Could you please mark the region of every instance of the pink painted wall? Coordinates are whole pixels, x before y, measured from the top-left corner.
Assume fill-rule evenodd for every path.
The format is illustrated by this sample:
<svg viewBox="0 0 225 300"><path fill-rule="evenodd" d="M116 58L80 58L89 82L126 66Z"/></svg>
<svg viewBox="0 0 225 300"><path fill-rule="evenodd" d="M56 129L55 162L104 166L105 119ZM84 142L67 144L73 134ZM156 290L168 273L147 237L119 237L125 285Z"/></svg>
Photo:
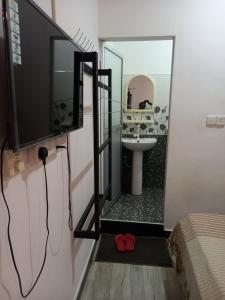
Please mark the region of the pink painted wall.
<svg viewBox="0 0 225 300"><path fill-rule="evenodd" d="M70 300L75 299L93 246L93 241L85 240L74 240L73 236L68 227L68 206L67 183L68 176L66 155L65 151L59 151L57 155L53 155L49 158L46 166L49 186L49 220L50 234L46 264L42 275L35 289L27 300ZM24 291L28 290L38 273L43 258L46 233L45 222L45 198L44 175L42 165L37 159L37 148L32 148L22 154L26 168L24 172L12 178L5 177L5 191L12 217L11 229L12 241L18 266L21 274ZM93 168L92 163L93 157L92 144L92 120L90 115L85 115L84 120L84 128L70 135L72 176L72 203L74 222L74 228L93 193ZM56 19L60 26L70 34L74 34L79 26L88 35L90 39L94 41L97 48L97 1L90 0L84 1L77 0L71 1L67 0L66 5L62 5L62 1L55 1L56 7ZM7 239L7 213L0 194L0 300L20 300L18 281L13 266ZM91 79L85 76L84 99L84 106L91 106ZM51 17L51 0L35 0L40 5ZM0 135L5 131L1 122ZM81 18L85 10L87 18ZM0 100L1 111L3 107ZM1 99L5 96L1 93ZM56 145L57 141L52 143ZM82 173L83 169L87 171Z"/></svg>

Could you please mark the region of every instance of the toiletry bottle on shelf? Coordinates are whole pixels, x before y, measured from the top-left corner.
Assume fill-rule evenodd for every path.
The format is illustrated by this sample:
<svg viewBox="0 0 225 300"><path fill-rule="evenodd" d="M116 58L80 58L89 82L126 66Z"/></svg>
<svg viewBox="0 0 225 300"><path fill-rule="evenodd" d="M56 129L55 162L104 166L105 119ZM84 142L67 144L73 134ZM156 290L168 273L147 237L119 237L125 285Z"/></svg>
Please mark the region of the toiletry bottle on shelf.
<svg viewBox="0 0 225 300"><path fill-rule="evenodd" d="M127 100L127 109L131 109L132 97L132 93L131 95L130 89L128 89Z"/></svg>

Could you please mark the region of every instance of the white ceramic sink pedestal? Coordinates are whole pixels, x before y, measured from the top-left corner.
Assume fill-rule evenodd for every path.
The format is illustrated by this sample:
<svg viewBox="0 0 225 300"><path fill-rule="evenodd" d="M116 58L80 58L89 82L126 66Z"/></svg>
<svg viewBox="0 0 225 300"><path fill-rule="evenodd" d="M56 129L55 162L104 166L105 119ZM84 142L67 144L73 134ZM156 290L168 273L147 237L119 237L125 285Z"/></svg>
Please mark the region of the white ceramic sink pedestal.
<svg viewBox="0 0 225 300"><path fill-rule="evenodd" d="M142 193L142 183L143 163L143 152L149 150L154 147L155 143L156 145L157 139L155 138L140 138L136 139L130 138L123 138L122 141L123 146L128 149L132 151L133 151L133 155L132 176L132 194L137 195L141 195Z"/></svg>

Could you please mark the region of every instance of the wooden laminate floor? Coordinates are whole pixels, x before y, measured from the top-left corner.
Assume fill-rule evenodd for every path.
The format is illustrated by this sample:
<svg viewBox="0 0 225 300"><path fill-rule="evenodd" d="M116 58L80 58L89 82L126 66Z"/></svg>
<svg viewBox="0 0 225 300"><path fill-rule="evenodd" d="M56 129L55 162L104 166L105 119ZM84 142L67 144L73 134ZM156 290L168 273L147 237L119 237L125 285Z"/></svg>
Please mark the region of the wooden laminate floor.
<svg viewBox="0 0 225 300"><path fill-rule="evenodd" d="M173 268L153 267L149 266L135 265L111 263L93 262L90 268L90 270L81 295L81 300L166 300L183 300L184 298L182 294L180 286L178 282L176 272Z"/></svg>

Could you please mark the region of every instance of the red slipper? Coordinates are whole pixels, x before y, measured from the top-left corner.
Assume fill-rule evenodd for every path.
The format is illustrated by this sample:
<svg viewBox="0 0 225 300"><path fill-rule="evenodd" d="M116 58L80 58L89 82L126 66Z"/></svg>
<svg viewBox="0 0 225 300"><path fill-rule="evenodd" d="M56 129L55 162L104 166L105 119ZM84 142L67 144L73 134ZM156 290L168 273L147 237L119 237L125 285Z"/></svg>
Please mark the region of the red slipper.
<svg viewBox="0 0 225 300"><path fill-rule="evenodd" d="M119 252L125 252L126 250L126 245L125 236L123 234L119 234L117 235L116 235L114 240L115 242L116 247Z"/></svg>
<svg viewBox="0 0 225 300"><path fill-rule="evenodd" d="M135 236L131 234L127 234L125 235L126 245L126 251L134 251L135 247Z"/></svg>

